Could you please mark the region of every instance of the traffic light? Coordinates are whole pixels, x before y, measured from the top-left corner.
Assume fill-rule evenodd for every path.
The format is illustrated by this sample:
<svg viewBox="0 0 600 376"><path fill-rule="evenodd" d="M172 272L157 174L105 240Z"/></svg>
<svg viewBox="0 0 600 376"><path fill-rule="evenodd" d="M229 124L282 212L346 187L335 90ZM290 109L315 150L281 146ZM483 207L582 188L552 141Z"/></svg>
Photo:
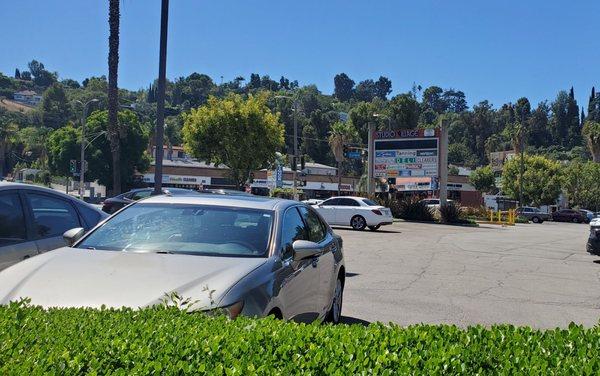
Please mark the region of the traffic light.
<svg viewBox="0 0 600 376"><path fill-rule="evenodd" d="M70 160L69 170L72 174L77 173L77 160Z"/></svg>
<svg viewBox="0 0 600 376"><path fill-rule="evenodd" d="M291 167L292 171L297 171L297 158L296 156L292 156L291 159Z"/></svg>

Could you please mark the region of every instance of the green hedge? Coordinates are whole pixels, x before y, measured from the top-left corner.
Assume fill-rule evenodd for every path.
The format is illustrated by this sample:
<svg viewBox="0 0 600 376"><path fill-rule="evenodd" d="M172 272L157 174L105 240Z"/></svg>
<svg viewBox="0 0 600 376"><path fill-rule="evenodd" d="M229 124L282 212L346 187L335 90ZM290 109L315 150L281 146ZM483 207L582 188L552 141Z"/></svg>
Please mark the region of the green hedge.
<svg viewBox="0 0 600 376"><path fill-rule="evenodd" d="M0 308L0 374L121 374L206 374L229 375L277 374L347 375L362 374L562 374L575 375L600 373L600 326L588 330L574 324L564 330L536 331L526 327L498 326L487 329L479 326L466 329L446 325L436 326L420 325L404 328L393 325L373 324L367 327L359 325L302 325L270 319L255 320L246 318L230 321L223 317L211 318L199 313L185 313L172 308L155 308L136 311L128 310L55 309L47 311L16 304Z"/></svg>

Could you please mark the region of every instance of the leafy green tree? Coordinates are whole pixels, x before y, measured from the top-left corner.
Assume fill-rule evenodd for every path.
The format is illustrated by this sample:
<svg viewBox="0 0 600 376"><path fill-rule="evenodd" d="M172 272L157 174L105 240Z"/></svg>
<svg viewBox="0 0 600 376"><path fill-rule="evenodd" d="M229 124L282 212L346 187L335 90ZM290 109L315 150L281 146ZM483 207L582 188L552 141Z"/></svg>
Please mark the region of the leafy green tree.
<svg viewBox="0 0 600 376"><path fill-rule="evenodd" d="M252 73L250 77L250 80L248 84L249 89L252 89L257 90L261 88L261 79L259 74Z"/></svg>
<svg viewBox="0 0 600 376"><path fill-rule="evenodd" d="M582 130L581 123L579 115L579 107L576 100L574 94L574 90L571 86L567 107L567 115L566 113L568 124L568 141L567 146L572 147L577 146L582 144Z"/></svg>
<svg viewBox="0 0 600 376"><path fill-rule="evenodd" d="M135 113L129 110L118 111L119 137L121 158L116 170L124 186L128 186L132 183L135 172L142 173L148 170L150 163L150 158L146 151L149 139L148 132ZM97 180L111 190L114 179L113 169L112 148L108 139L108 111L94 111L87 119L86 138L93 140L86 150L86 158L88 162L89 170L86 176L91 180Z"/></svg>
<svg viewBox="0 0 600 376"><path fill-rule="evenodd" d="M70 108L64 88L60 83L53 83L43 94L40 106L41 115L44 126L55 129L64 126L70 117Z"/></svg>
<svg viewBox="0 0 600 376"><path fill-rule="evenodd" d="M33 59L28 65L30 74L31 74L33 81L36 86L45 87L49 87L58 80L55 74L53 74L46 70L44 64Z"/></svg>
<svg viewBox="0 0 600 376"><path fill-rule="evenodd" d="M4 176L6 171L8 167L6 163L6 154L11 144L14 143L15 137L18 131L18 127L16 123L12 122L8 119L0 116L0 177Z"/></svg>
<svg viewBox="0 0 600 376"><path fill-rule="evenodd" d="M585 121L583 129L583 134L585 135L588 146L592 156L593 161L600 164L600 123L595 121Z"/></svg>
<svg viewBox="0 0 600 376"><path fill-rule="evenodd" d="M446 112L448 107L448 103L444 100L443 93L443 89L437 86L432 86L424 89L423 95L422 102L424 109L430 109L439 114Z"/></svg>
<svg viewBox="0 0 600 376"><path fill-rule="evenodd" d="M473 166L477 164L477 159L472 153L467 146L462 143L451 143L448 148L448 163L463 166Z"/></svg>
<svg viewBox="0 0 600 376"><path fill-rule="evenodd" d="M476 169L470 173L469 179L470 183L479 191L485 193L491 192L495 187L495 178L493 170L490 166L485 166Z"/></svg>
<svg viewBox="0 0 600 376"><path fill-rule="evenodd" d="M344 73L339 73L334 78L334 96L339 100L343 102L347 102L352 98L354 89L355 82L351 79Z"/></svg>
<svg viewBox="0 0 600 376"><path fill-rule="evenodd" d="M445 103L447 111L455 113L460 113L468 109L466 98L464 92L455 90L454 89L450 89L443 92L442 99L443 103Z"/></svg>
<svg viewBox="0 0 600 376"><path fill-rule="evenodd" d="M575 161L570 163L564 168L563 189L569 202L570 206L584 208L596 211L600 210L600 184L597 183L600 181L600 164L593 162L585 162Z"/></svg>
<svg viewBox="0 0 600 376"><path fill-rule="evenodd" d="M231 94L224 99L209 98L207 105L194 109L188 114L184 114L183 138L186 149L192 156L217 164L226 164L230 169L230 176L240 188L249 178L252 171L264 168L275 160L275 152L283 146L284 140L284 127L280 122L277 115L272 113L266 104L266 96L250 96L245 100L241 95Z"/></svg>
<svg viewBox="0 0 600 376"><path fill-rule="evenodd" d="M46 146L48 157L48 166L51 174L59 176L70 176L70 160L80 160L80 147L81 129L68 125L54 131L49 135Z"/></svg>
<svg viewBox="0 0 600 376"><path fill-rule="evenodd" d="M392 124L395 129L412 129L417 128L420 115L420 108L419 104L411 94L400 94L391 99L388 104L389 114Z"/></svg>
<svg viewBox="0 0 600 376"><path fill-rule="evenodd" d="M558 198L561 192L562 171L559 163L541 156L524 155L524 161L525 169L523 177L523 205L528 204L532 204L536 206L554 204ZM515 157L505 163L503 168L502 177L502 192L512 198L519 199L520 167L520 157Z"/></svg>
<svg viewBox="0 0 600 376"><path fill-rule="evenodd" d="M375 93L376 97L380 98L385 100L392 90L392 82L387 77L381 76L380 76L378 80L375 82Z"/></svg>
<svg viewBox="0 0 600 376"><path fill-rule="evenodd" d="M368 79L360 82L356 87L353 95L356 101L370 102L377 96L378 92L378 88L376 84L372 79Z"/></svg>
<svg viewBox="0 0 600 376"><path fill-rule="evenodd" d="M541 101L538 106L531 114L529 122L529 128L527 144L536 147L548 146L552 142L549 127L549 115L550 109L546 101Z"/></svg>

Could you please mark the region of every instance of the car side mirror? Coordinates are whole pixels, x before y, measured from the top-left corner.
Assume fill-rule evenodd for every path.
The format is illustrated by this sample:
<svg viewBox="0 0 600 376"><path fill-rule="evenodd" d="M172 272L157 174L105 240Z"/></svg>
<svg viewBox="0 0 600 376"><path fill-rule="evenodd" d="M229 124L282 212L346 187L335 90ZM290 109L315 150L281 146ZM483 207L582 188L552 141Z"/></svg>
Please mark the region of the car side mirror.
<svg viewBox="0 0 600 376"><path fill-rule="evenodd" d="M296 261L314 257L322 253L322 247L317 243L305 240L296 240L292 245L294 252L293 259Z"/></svg>
<svg viewBox="0 0 600 376"><path fill-rule="evenodd" d="M71 246L77 241L84 235L85 231L83 228L74 228L67 231L63 234L63 238L69 247L70 246Z"/></svg>

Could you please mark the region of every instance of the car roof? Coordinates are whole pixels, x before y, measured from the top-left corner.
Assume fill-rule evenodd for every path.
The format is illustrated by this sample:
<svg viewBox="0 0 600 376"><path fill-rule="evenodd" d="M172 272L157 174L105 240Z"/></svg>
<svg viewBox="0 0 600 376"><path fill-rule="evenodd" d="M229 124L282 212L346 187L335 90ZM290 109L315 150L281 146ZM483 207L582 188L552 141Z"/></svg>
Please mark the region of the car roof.
<svg viewBox="0 0 600 376"><path fill-rule="evenodd" d="M57 196L76 202L78 204L83 205L100 213L105 214L104 212L93 206L75 197L69 195L50 188L30 184L7 182L2 181L0 184L0 191L4 190L13 189L26 189L31 191L35 191L44 193L48 193Z"/></svg>
<svg viewBox="0 0 600 376"><path fill-rule="evenodd" d="M267 210L281 210L294 205L303 204L299 202L290 200L272 198L261 196L245 196L214 194L205 194L201 195L179 196L160 195L147 198L138 202L137 205L154 204L184 204L207 205L248 208Z"/></svg>

